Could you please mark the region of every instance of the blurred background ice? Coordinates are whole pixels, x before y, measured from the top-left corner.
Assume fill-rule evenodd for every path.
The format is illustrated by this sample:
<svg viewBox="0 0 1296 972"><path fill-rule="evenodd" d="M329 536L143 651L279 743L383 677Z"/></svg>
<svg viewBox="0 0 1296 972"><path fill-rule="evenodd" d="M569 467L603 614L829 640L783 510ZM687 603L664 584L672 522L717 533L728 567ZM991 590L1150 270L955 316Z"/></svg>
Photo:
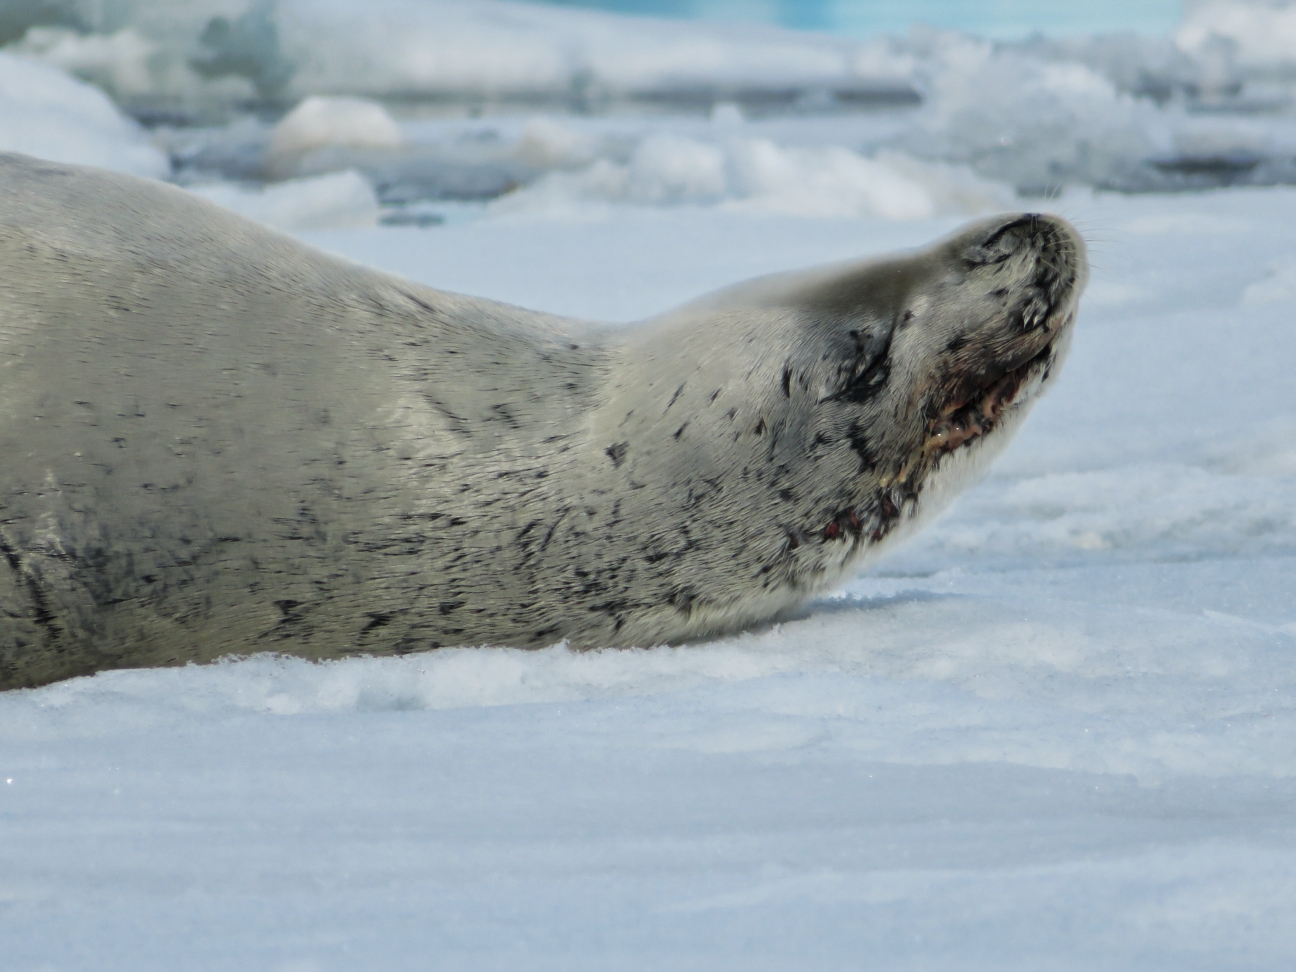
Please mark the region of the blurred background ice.
<svg viewBox="0 0 1296 972"><path fill-rule="evenodd" d="M1064 5L1025 2L979 5L942 0L903 6L873 2L518 3L504 0L158 0L7 0L0 23L0 146L76 161L87 149L81 133L94 125L103 164L189 183L275 181L353 170L365 175L392 221L427 219L430 203L489 200L535 186L505 208L616 200L648 205L763 200L783 212L823 213L843 198L845 211L896 215L979 210L1003 198L988 182L1027 196L1045 196L1070 186L1142 191L1296 183L1296 7L1213 2ZM123 118L114 118L97 93L55 80L51 67L111 97ZM37 88L42 122L27 123Z"/></svg>

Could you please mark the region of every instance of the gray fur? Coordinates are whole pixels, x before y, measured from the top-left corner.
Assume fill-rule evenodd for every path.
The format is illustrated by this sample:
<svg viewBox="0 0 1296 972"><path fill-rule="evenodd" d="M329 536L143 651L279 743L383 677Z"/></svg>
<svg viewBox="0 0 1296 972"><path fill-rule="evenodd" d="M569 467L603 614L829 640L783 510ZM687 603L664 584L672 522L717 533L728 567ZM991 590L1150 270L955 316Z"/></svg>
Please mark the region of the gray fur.
<svg viewBox="0 0 1296 972"><path fill-rule="evenodd" d="M270 649L318 659L465 644L643 646L713 635L774 617L834 583L938 506L1004 443L1061 358L1086 271L1083 242L1055 217L994 217L916 253L757 280L628 329L613 329L436 291L326 255L160 183L9 155L0 165L0 688L29 686L109 668L172 665ZM957 446L972 421L982 433Z"/></svg>

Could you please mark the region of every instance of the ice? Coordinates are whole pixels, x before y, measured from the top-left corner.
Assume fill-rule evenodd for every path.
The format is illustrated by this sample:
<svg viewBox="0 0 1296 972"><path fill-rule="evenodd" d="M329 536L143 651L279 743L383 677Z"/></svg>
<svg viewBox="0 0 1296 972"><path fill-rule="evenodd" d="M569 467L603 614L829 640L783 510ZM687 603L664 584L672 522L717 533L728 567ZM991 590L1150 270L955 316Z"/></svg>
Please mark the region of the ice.
<svg viewBox="0 0 1296 972"><path fill-rule="evenodd" d="M886 45L756 26L673 22L499 0L373 0L359 7L348 0L281 0L276 4L212 0L100 0L67 6L76 12L71 25L37 26L20 45L26 50L106 81L116 76L134 79L120 93L244 98L346 93L369 96L440 94L598 99L611 95L669 90L685 97L727 88L772 92L808 84L906 97L905 60Z"/></svg>
<svg viewBox="0 0 1296 972"><path fill-rule="evenodd" d="M314 177L288 180L262 188L244 188L226 183L207 186L192 186L189 190L208 200L256 221L280 230L320 230L376 225L380 216L379 202L370 183L356 171L345 171Z"/></svg>
<svg viewBox="0 0 1296 972"><path fill-rule="evenodd" d="M736 137L705 141L672 134L659 134L642 139L624 163L602 158L576 172L554 171L527 188L504 197L492 206L492 213L558 212L587 203L627 203L642 206L715 205L807 216L877 216L900 220L955 214L966 215L1011 207L1014 194L1009 186L982 179L966 167L924 162L894 151L883 151L870 158L840 146L782 147L769 140Z"/></svg>
<svg viewBox="0 0 1296 972"><path fill-rule="evenodd" d="M715 128L741 129L745 118L839 116L886 104L903 120L889 138L839 146L871 159L882 148L938 164L968 166L982 178L1037 196L1074 184L1135 191L1296 183L1296 129L1288 110L1296 97L1296 61L1286 40L1295 7L1208 3L1192 5L1174 38L1119 34L995 41L917 26L904 35L851 39L739 24L680 22L498 0L372 0L361 8L343 0L284 0L274 5L237 0L104 0L100 4L68 5L72 23L35 26L7 48L94 82L142 117L221 123L253 104L266 113L304 105L280 140L306 138L323 155L288 166L272 144L256 171L281 177L360 167L374 184L461 186L464 178L410 178L410 164L392 181L380 158L396 158L412 141L379 116L380 109L489 112L516 105L596 115L647 105L715 114ZM547 154L546 137L533 131L514 157L533 169L497 167L492 192L529 181L545 171L606 162L585 187L598 196L648 192L642 180L617 176L634 147L589 143ZM662 188L662 200L734 194L711 183ZM452 168L463 161L442 152L412 168ZM347 156L362 128L369 159ZM318 112L341 97L332 110L353 113L324 122ZM350 99L377 100L362 120ZM877 212L877 202L850 203L852 212ZM805 147L773 139L783 152ZM485 188L447 194L481 196Z"/></svg>
<svg viewBox="0 0 1296 972"><path fill-rule="evenodd" d="M1082 63L1045 60L954 35L935 37L933 56L942 64L930 82L927 101L913 128L898 139L899 146L927 158L968 164L985 177L1006 181L1027 193L1040 195L1071 184L1106 185L1126 183L1146 158L1170 150L1169 125L1154 105L1117 90L1109 80Z"/></svg>
<svg viewBox="0 0 1296 972"><path fill-rule="evenodd" d="M1215 60L1225 70L1236 67L1249 73L1289 79L1296 73L1296 6L1283 2L1246 2L1211 0L1189 0L1184 20L1173 35L1176 45L1184 51Z"/></svg>
<svg viewBox="0 0 1296 972"><path fill-rule="evenodd" d="M330 98L315 96L303 100L277 124L271 133L267 150L269 168L290 168L297 158L316 149L332 147L391 149L400 147L405 142L400 128L381 104L356 98Z"/></svg>
<svg viewBox="0 0 1296 972"><path fill-rule="evenodd" d="M1296 299L1296 253L1268 263L1264 277L1246 286L1242 293L1242 302L1244 306L1255 306L1284 303L1288 303Z"/></svg>
<svg viewBox="0 0 1296 972"><path fill-rule="evenodd" d="M1296 189L1139 196L1070 191L1048 205L1077 221L1090 239L1095 279L1066 369L992 473L933 527L841 592L776 625L704 644L631 651L467 649L319 664L270 656L183 669L116 672L0 696L0 935L11 967L107 970L408 967L603 969L857 967L992 969L1286 968L1296 956L1296 619L1291 594L1296 578L1296 416L1288 389L1296 361L1289 292L1247 297L1291 261ZM498 213L423 230L373 227L305 233L310 242L438 286L587 317L632 321L744 276L921 244L956 225L958 217L794 216L751 207L606 203L601 208Z"/></svg>
<svg viewBox="0 0 1296 972"><path fill-rule="evenodd" d="M160 178L170 174L168 158L148 142L141 128L124 116L100 90L72 78L56 68L0 53L0 150L18 152L66 163L94 165L142 176Z"/></svg>

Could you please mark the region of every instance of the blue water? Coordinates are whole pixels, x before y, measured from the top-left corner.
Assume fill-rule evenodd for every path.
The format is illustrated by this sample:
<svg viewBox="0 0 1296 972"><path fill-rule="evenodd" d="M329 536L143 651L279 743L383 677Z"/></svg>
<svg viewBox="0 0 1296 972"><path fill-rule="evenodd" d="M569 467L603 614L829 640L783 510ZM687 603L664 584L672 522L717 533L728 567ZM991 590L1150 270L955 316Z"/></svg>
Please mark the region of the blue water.
<svg viewBox="0 0 1296 972"><path fill-rule="evenodd" d="M1151 35L1167 35L1181 19L1181 0L1087 0L1067 3L1060 0L887 0L536 0L552 4L663 17L754 22L854 36L903 31L916 22L987 36L1005 38L1024 36L1037 31L1053 35L1110 31L1134 31Z"/></svg>

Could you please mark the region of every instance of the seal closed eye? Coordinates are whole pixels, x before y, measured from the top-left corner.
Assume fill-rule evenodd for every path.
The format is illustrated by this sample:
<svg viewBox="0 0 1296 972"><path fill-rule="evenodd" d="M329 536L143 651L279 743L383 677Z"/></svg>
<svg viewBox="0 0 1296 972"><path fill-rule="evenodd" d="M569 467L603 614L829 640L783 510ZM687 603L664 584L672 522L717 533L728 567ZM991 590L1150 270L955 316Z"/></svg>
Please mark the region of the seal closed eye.
<svg viewBox="0 0 1296 972"><path fill-rule="evenodd" d="M432 290L328 256L162 184L10 155L0 157L0 665L0 687L29 686L109 668L171 665L269 649L319 659L470 644L608 646L651 645L715 635L771 618L837 583L935 513L1001 449L1062 363L1087 270L1082 240L1064 220L1029 213L983 220L915 253L763 278L709 296L633 328L609 328Z"/></svg>

